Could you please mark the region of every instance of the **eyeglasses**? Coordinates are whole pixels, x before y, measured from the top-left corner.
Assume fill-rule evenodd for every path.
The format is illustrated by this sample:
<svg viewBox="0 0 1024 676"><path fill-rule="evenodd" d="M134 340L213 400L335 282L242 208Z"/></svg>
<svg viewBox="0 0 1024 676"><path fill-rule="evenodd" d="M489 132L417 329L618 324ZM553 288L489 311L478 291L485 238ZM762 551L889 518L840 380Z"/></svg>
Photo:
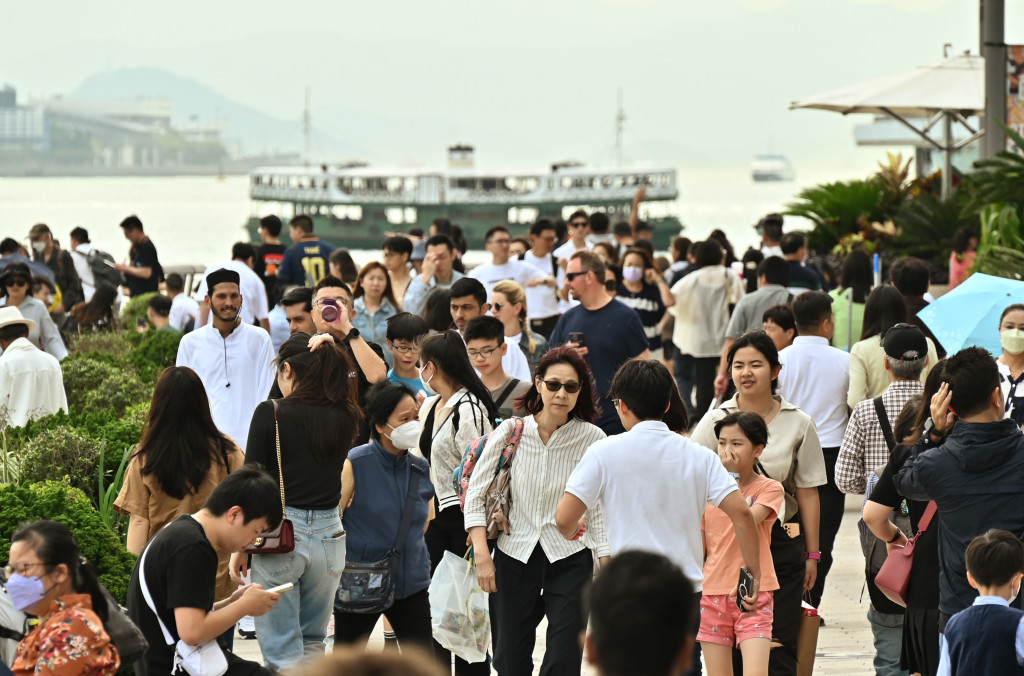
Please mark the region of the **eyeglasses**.
<svg viewBox="0 0 1024 676"><path fill-rule="evenodd" d="M479 350L467 350L469 355L471 359L476 359L482 357L486 359L490 357L493 353L501 347L500 345L486 348L482 348Z"/></svg>
<svg viewBox="0 0 1024 676"><path fill-rule="evenodd" d="M585 275L588 271L582 271L578 272L566 273L566 279L571 282L580 276Z"/></svg>
<svg viewBox="0 0 1024 676"><path fill-rule="evenodd" d="M325 301L329 300L333 300L337 302L345 305L352 308L352 301L345 297L338 297L333 299L327 298L322 298L317 300L314 304L315 306L322 307L325 305Z"/></svg>
<svg viewBox="0 0 1024 676"><path fill-rule="evenodd" d="M26 280L19 278L7 279L4 286L9 287L15 287L26 286L29 284Z"/></svg>
<svg viewBox="0 0 1024 676"><path fill-rule="evenodd" d="M556 392L563 388L569 394L574 394L580 391L581 386L579 383L571 382L564 383L554 380L542 380L547 390L551 392Z"/></svg>
<svg viewBox="0 0 1024 676"><path fill-rule="evenodd" d="M609 280L605 282L605 288L610 292L617 292L617 282L614 280Z"/></svg>
<svg viewBox="0 0 1024 676"><path fill-rule="evenodd" d="M45 566L46 564L42 562L34 562L17 565L17 567L12 566L9 564L4 567L3 571L5 578L10 579L12 574L16 573L24 577L27 570L36 566Z"/></svg>
<svg viewBox="0 0 1024 676"><path fill-rule="evenodd" d="M589 223L585 221L580 221L578 222L572 222L570 223L570 227L586 227Z"/></svg>
<svg viewBox="0 0 1024 676"><path fill-rule="evenodd" d="M405 355L413 354L417 354L420 352L420 348L417 346L407 346L392 344L392 348L394 352Z"/></svg>
<svg viewBox="0 0 1024 676"><path fill-rule="evenodd" d="M493 302L492 306L494 310L500 312L503 308L505 305L499 302Z"/></svg>

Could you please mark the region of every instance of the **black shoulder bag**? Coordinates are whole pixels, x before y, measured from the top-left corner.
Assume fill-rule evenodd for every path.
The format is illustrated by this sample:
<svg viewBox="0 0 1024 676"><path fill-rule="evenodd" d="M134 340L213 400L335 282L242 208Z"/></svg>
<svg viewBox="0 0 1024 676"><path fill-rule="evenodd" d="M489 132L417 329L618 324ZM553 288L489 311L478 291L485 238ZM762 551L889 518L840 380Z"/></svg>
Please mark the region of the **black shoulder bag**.
<svg viewBox="0 0 1024 676"><path fill-rule="evenodd" d="M334 606L336 612L360 614L376 614L383 613L394 603L397 584L397 568L401 559L411 523L420 477L426 472L414 456L410 456L410 471L407 494L395 547L381 559L374 562L363 562L346 560Z"/></svg>

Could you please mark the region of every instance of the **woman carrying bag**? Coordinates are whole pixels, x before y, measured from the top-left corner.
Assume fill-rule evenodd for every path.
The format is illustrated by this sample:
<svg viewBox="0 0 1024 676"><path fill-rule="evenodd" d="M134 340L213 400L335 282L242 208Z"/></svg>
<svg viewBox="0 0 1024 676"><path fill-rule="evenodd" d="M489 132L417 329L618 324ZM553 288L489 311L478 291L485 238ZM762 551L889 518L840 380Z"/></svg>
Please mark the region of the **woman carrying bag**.
<svg viewBox="0 0 1024 676"><path fill-rule="evenodd" d="M260 403L253 414L247 445L246 464L261 464L273 476L278 476L285 506L285 524L294 529L294 547L281 553L255 553L252 558L252 580L267 589L290 582L295 588L283 592L274 612L255 618L258 639L267 667L279 672L324 649L323 641L345 560L345 534L340 520L341 476L344 462L358 432L357 383L348 376L354 367L344 351L327 335L312 336L301 332L292 335L282 346L277 357L277 381L284 398ZM245 552L232 555L231 570L234 579L245 570Z"/></svg>
<svg viewBox="0 0 1024 676"><path fill-rule="evenodd" d="M554 517L570 475L591 444L606 437L603 431L591 423L598 410L597 392L587 364L573 348L561 347L549 351L538 365L532 388L521 399L519 405L531 413L523 420L522 434L510 464L511 488L508 529L499 533L493 561L487 544L485 498L501 454L517 420L504 421L489 438L473 472L466 495L465 522L472 540L480 588L491 593L491 620L495 669L500 676L527 676L533 673L533 652L537 627L543 615L548 621L545 652L540 673L544 676L579 676L582 656L579 638L587 624L582 602L583 589L594 573L592 546L598 558L610 555L600 509L590 514L586 537L568 541L561 536Z"/></svg>
<svg viewBox="0 0 1024 676"><path fill-rule="evenodd" d="M466 552L467 542L463 516L453 482L454 471L460 466L467 445L491 431L498 414L489 392L472 367L465 343L456 331L446 331L426 338L422 343L420 354L420 378L426 390L434 395L423 402L419 412L422 429L418 447L421 455L430 463L430 478L436 492L436 517L431 521L426 533L426 543L430 556L432 574L448 550L461 556ZM456 657L455 671L458 676L485 676L491 672L488 662L470 663ZM435 641L434 650L443 665L451 664L451 653Z"/></svg>
<svg viewBox="0 0 1024 676"><path fill-rule="evenodd" d="M432 649L431 619L428 592L431 580L429 555L424 535L433 513L434 490L428 476L429 467L423 459L408 452L416 447L421 432L415 395L404 386L384 381L373 385L367 394L365 411L372 441L352 450L345 461L342 476L342 506L347 538L347 564L335 608L335 644L359 642L362 649L382 613L386 615L403 650L411 643L428 650ZM360 602L359 593L347 581L351 574L354 583L360 583L353 562L378 562L388 558L390 589L381 591L393 601Z"/></svg>

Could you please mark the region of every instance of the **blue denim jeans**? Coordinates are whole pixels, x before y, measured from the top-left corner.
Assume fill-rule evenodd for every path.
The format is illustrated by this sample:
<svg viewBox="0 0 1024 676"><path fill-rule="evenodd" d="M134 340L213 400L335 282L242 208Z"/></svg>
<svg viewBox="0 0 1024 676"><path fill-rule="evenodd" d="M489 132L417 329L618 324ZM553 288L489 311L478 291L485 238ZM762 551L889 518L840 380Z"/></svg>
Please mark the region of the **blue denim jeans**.
<svg viewBox="0 0 1024 676"><path fill-rule="evenodd" d="M870 606L867 615L872 631L874 646L876 652L873 662L876 676L908 676L908 672L900 668L904 614L896 614L880 613Z"/></svg>
<svg viewBox="0 0 1024 676"><path fill-rule="evenodd" d="M266 588L288 583L294 583L294 589L282 593L279 603L265 615L255 618L257 637L267 667L275 671L282 671L301 661L304 657L323 652L327 625L333 609L333 602L345 564L345 536L338 510L303 510L287 507L284 516L292 521L295 535L295 550L285 554L253 555L252 580Z"/></svg>

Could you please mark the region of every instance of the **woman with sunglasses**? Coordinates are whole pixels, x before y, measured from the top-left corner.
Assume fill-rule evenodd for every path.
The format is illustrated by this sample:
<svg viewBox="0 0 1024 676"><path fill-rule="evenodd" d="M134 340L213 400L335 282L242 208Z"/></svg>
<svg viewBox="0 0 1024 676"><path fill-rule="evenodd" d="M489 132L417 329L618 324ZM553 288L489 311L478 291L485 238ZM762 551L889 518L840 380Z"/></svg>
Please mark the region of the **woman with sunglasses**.
<svg viewBox="0 0 1024 676"><path fill-rule="evenodd" d="M461 462L466 446L491 431L499 415L489 392L472 367L465 343L457 331L448 330L424 339L420 347L420 379L426 392L432 396L424 401L419 411L422 428L418 446L420 453L430 464L430 478L436 491L435 516L425 534L431 564L431 576L447 550L462 556L466 551L466 532L459 499L453 484L454 472ZM486 661L472 664L456 657L456 675L461 676L489 675L491 669ZM451 652L435 642L434 651L444 666L451 663Z"/></svg>
<svg viewBox="0 0 1024 676"><path fill-rule="evenodd" d="M66 347L44 304L31 295L32 276L27 264L20 262L16 262L8 265L0 275L0 305L18 307L23 317L35 321L35 327L31 329L28 338L31 343L39 347L59 360L63 360L69 354Z"/></svg>
<svg viewBox="0 0 1024 676"><path fill-rule="evenodd" d="M5 585L10 602L17 610L37 616L40 620L18 646L12 670L15 675L48 674L56 676L103 676L116 674L121 663L118 652L104 628L108 605L94 571L82 558L78 543L67 526L48 520L40 520L21 527L12 536Z"/></svg>
<svg viewBox="0 0 1024 676"><path fill-rule="evenodd" d="M547 351L549 342L542 335L531 330L527 318L526 291L515 281L504 280L495 284L492 290L492 314L500 320L504 326L506 342L517 344L526 357L531 374L535 373L541 358Z"/></svg>
<svg viewBox="0 0 1024 676"><path fill-rule="evenodd" d="M592 548L601 559L610 555L600 510L591 513L585 538L562 539L555 521L556 510L569 477L590 445L606 436L594 423L599 404L595 385L585 360L572 348L558 347L545 354L538 366L531 389L517 403L530 414L523 421L523 431L512 463L511 506L507 528L499 534L493 560L487 540L484 495L497 467L498 459L517 420L505 420L490 436L473 473L466 496L465 522L472 540L480 587L491 594L491 615L495 670L502 676L526 676L533 673L533 652L537 629L542 616L547 617L546 647L540 674L580 675L582 658L579 637L587 625L581 595L594 570Z"/></svg>

